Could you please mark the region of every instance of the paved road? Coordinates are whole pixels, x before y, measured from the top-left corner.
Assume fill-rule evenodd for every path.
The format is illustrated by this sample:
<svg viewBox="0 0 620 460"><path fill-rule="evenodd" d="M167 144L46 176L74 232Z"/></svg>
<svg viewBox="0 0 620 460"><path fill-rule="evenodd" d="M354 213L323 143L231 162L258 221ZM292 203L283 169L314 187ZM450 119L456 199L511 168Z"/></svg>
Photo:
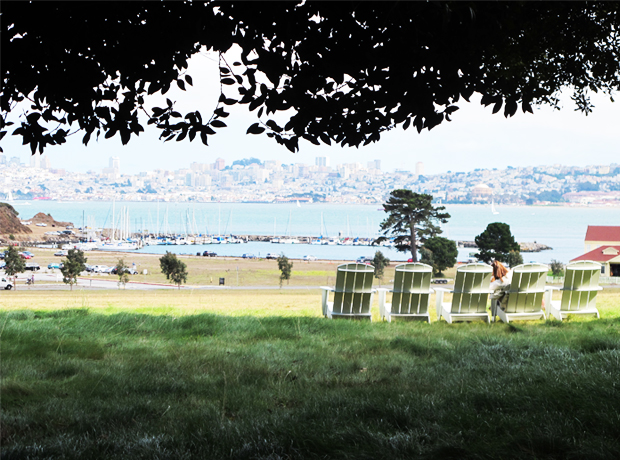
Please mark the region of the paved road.
<svg viewBox="0 0 620 460"><path fill-rule="evenodd" d="M62 276L59 274L35 273L35 285L25 285L26 278L30 278L31 274L22 274L18 276L18 291L29 290L70 290L70 286L62 283ZM84 277L79 277L77 285L73 288L95 290L118 289L118 281L116 277L107 278L96 275ZM233 289L246 290L266 290L279 289L279 286L230 286L208 285L181 285L182 290L194 289L207 290L229 290ZM178 289L176 285L156 283L141 282L137 280L126 284L125 289L130 290ZM282 286L286 290L305 290L318 289L319 286L314 287L308 286Z"/></svg>
<svg viewBox="0 0 620 460"><path fill-rule="evenodd" d="M32 274L18 276L18 290L68 290L71 288L62 282L62 278L60 274L35 273L35 285L25 285L25 279ZM99 278L100 274L91 276L78 278L77 288L93 290L118 289L117 278L113 277L107 278L103 277ZM237 286L231 285L227 286L211 285L181 285L182 290L194 289L203 290L280 290L279 286ZM146 290L169 289L177 289L176 285L142 282L137 280L127 283L125 289L130 290ZM319 289L321 286L283 286L282 290L312 290ZM619 289L620 285L603 285L603 289ZM438 285L435 287L441 287L447 289L452 289L454 285ZM383 285L383 287L392 287Z"/></svg>

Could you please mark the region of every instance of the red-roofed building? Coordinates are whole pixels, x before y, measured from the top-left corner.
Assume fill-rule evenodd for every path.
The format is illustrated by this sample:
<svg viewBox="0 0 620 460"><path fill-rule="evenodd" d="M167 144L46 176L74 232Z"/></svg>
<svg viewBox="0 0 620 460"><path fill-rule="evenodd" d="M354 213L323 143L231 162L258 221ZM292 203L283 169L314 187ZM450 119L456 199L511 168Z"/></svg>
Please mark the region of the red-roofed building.
<svg viewBox="0 0 620 460"><path fill-rule="evenodd" d="M588 252L603 246L620 246L620 226L588 226L585 239L585 251Z"/></svg>
<svg viewBox="0 0 620 460"><path fill-rule="evenodd" d="M620 277L620 244L618 245L603 245L587 253L570 261L589 260L601 263L602 267L601 270L601 274L608 276Z"/></svg>

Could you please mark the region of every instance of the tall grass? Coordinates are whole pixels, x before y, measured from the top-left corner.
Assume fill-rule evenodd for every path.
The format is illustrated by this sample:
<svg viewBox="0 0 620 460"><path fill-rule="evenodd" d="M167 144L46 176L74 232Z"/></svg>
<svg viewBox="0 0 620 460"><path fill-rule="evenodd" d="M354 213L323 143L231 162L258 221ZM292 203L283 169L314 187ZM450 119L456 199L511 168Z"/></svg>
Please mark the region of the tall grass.
<svg viewBox="0 0 620 460"><path fill-rule="evenodd" d="M501 324L391 323L325 320L319 316L319 292L169 293L146 294L113 292L65 295L65 306L33 293L3 296L11 301L0 314L2 350L1 435L3 458L467 458L618 458L620 454L620 310L617 292L605 291L600 297L601 320L578 319Z"/></svg>

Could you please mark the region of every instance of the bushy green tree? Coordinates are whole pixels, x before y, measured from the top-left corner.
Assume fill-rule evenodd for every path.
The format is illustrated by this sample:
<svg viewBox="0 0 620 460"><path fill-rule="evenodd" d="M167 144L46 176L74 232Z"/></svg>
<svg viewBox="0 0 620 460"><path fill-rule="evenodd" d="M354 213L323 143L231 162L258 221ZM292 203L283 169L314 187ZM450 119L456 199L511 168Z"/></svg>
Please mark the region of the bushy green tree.
<svg viewBox="0 0 620 460"><path fill-rule="evenodd" d="M71 291L73 285L77 283L77 277L81 272L85 270L85 266L87 259L83 251L76 249L70 249L65 260L60 270L63 276L63 282L70 285Z"/></svg>
<svg viewBox="0 0 620 460"><path fill-rule="evenodd" d="M167 279L178 285L178 289L182 283L186 283L188 274L187 271L187 267L185 263L177 258L176 254L167 251L165 255L160 258L160 263L161 271L165 274Z"/></svg>
<svg viewBox="0 0 620 460"><path fill-rule="evenodd" d="M14 246L9 246L5 254L5 264L4 270L7 276L13 277L13 284L16 290L17 288L17 284L15 278L18 273L23 273L25 270L25 264L24 260L20 255L18 249Z"/></svg>
<svg viewBox="0 0 620 460"><path fill-rule="evenodd" d="M420 250L420 262L424 264L426 264L432 267L434 267L434 261L433 252L423 246Z"/></svg>
<svg viewBox="0 0 620 460"><path fill-rule="evenodd" d="M278 267L281 272L280 277L280 289L284 280L287 280L287 285L289 281L292 273L293 264L285 255L281 254L277 259Z"/></svg>
<svg viewBox="0 0 620 460"><path fill-rule="evenodd" d="M458 249L455 241L442 237L435 237L427 239L424 244L423 248L432 253L432 263L430 264L433 268L434 275L441 275L444 270L452 267L456 264L458 255Z"/></svg>
<svg viewBox="0 0 620 460"><path fill-rule="evenodd" d="M380 229L384 234L373 242L377 244L394 237L395 246L398 251L411 253L411 258L416 263L418 259L417 254L418 242L423 243L427 238L436 236L442 232L437 224L444 223L450 218L450 214L443 212L446 208L442 206L436 207L432 205L432 195L416 193L407 189L398 189L392 191L388 200L383 206L388 216L380 225Z"/></svg>
<svg viewBox="0 0 620 460"><path fill-rule="evenodd" d="M373 259L374 273L374 277L381 281L383 280L384 272L385 268L389 265L390 259L386 258L381 251L376 251Z"/></svg>
<svg viewBox="0 0 620 460"><path fill-rule="evenodd" d="M520 247L511 232L508 224L496 222L488 225L486 229L479 235L475 237L475 242L479 250L477 259L486 263L491 263L494 259L503 262L507 262L507 258L510 251L519 251Z"/></svg>
<svg viewBox="0 0 620 460"><path fill-rule="evenodd" d="M118 278L119 278L118 283L119 289L121 285L126 289L126 283L129 281L128 268L123 258L118 260L118 261L115 267Z"/></svg>
<svg viewBox="0 0 620 460"><path fill-rule="evenodd" d="M512 250L507 254L506 258L506 262L511 268L515 267L524 263L523 257L519 251Z"/></svg>
<svg viewBox="0 0 620 460"><path fill-rule="evenodd" d="M563 275L564 268L564 264L558 260L552 259L551 263L550 264L550 268L554 277L558 277Z"/></svg>

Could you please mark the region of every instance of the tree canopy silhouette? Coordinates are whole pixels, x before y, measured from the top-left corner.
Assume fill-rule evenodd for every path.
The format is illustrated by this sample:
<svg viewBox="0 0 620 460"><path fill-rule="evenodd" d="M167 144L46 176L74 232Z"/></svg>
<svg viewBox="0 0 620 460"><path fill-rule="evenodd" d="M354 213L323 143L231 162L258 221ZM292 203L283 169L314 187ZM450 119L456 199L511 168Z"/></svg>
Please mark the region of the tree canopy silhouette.
<svg viewBox="0 0 620 460"><path fill-rule="evenodd" d="M431 129L450 118L460 102L479 92L483 104L508 117L520 110L532 112L532 104L550 104L557 108L559 90L570 85L577 108L587 114L592 108L587 91L611 92L620 88L620 4L615 2L305 2L125 2L121 4L90 2L4 2L1 15L2 80L0 138L6 134L7 114L19 107L20 118L13 130L34 153L64 142L69 134L80 132L86 145L92 136L119 137L124 145L143 131L145 122L158 127L163 140L199 139L206 145L210 136L225 127L230 105L244 104L257 114L257 121L248 127L247 134L265 134L292 151L298 150L300 138L315 144L365 145L379 140L382 133L393 128ZM189 59L203 48L219 52L220 96L216 107L198 107L186 113L179 113L170 99L163 107L148 107L148 94L165 93L174 85L185 91L194 81L187 71ZM229 60L233 48L240 59Z"/></svg>

